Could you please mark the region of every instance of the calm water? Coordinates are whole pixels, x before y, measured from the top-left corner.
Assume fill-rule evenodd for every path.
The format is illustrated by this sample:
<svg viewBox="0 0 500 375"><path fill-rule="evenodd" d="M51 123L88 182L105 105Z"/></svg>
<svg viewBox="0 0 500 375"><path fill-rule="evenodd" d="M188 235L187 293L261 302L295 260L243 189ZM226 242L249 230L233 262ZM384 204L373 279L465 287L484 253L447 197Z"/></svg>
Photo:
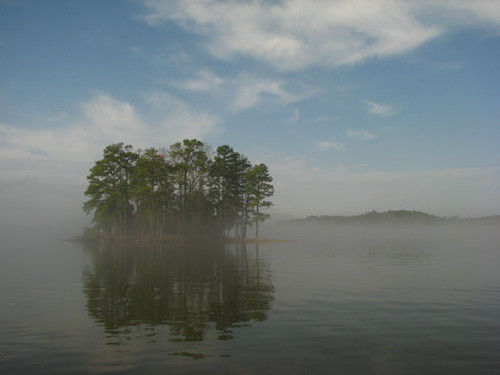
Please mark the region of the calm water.
<svg viewBox="0 0 500 375"><path fill-rule="evenodd" d="M0 374L101 373L258 374L499 374L500 368L500 231L495 228L445 227L423 228L408 227L282 228L268 236L291 239L287 242L256 245L183 249L84 246L80 244L48 239L1 239L0 264Z"/></svg>

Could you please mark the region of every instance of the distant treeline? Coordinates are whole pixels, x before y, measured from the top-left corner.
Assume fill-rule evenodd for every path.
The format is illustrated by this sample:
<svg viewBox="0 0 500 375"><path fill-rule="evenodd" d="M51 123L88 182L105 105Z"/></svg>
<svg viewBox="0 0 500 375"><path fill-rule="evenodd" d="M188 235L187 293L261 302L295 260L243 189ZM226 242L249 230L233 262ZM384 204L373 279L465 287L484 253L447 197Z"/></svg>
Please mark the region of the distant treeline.
<svg viewBox="0 0 500 375"><path fill-rule="evenodd" d="M247 227L255 225L257 238L260 222L270 217L263 210L273 205L268 199L274 192L271 176L265 164L252 165L247 158L226 145L220 146L212 153L209 146L196 139L186 139L172 145L167 149L134 150L132 146L121 143L109 145L104 150L102 159L97 161L87 177L88 185L85 194L88 198L83 207L87 214L93 213L94 227L87 231L89 236L103 234L115 237L144 236L159 238L167 236L194 237L220 237L232 234L237 238L246 238Z"/></svg>
<svg viewBox="0 0 500 375"><path fill-rule="evenodd" d="M326 215L318 216L310 216L306 218L290 220L294 223L428 223L451 222L463 222L486 223L500 223L500 215L491 216L479 218L461 218L457 216L449 217L442 217L418 211L400 210L392 210L383 212L372 211L361 215L349 216L330 216Z"/></svg>

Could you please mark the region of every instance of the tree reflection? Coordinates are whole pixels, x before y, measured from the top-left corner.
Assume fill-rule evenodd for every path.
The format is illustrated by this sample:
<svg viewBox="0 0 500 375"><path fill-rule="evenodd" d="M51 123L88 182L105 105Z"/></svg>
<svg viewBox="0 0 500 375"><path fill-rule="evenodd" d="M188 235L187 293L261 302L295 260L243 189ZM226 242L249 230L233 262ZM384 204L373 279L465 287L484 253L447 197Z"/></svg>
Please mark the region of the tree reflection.
<svg viewBox="0 0 500 375"><path fill-rule="evenodd" d="M235 245L224 245L206 248L192 247L171 249L159 246L143 247L120 245L95 245L87 245L86 249L91 255L92 263L83 273L84 292L86 296L88 313L97 322L103 325L108 334L117 334L133 326L149 326L153 331L156 326L168 326L170 341L202 341L210 327L215 327L220 339L231 339L230 328L253 321L265 321L273 299L273 289L269 265L258 257L258 250L251 250Z"/></svg>

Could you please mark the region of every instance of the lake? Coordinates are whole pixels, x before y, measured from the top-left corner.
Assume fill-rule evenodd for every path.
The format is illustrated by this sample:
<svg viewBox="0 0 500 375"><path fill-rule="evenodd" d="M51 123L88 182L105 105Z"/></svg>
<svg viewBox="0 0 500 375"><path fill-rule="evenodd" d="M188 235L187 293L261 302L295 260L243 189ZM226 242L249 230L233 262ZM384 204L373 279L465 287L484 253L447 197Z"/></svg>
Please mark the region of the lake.
<svg viewBox="0 0 500 375"><path fill-rule="evenodd" d="M110 373L117 374L201 374L500 374L500 231L495 227L437 225L433 226L337 226L323 227L279 225L265 229L263 236L291 240L287 242L183 248L179 249L162 246L86 245L49 238L1 238L0 267L0 374Z"/></svg>

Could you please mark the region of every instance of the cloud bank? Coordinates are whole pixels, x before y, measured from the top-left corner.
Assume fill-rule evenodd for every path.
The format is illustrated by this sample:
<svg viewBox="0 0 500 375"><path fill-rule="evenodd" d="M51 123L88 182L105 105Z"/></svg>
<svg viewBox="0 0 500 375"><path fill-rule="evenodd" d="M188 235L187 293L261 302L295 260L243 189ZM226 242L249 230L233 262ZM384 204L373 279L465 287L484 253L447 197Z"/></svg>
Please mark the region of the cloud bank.
<svg viewBox="0 0 500 375"><path fill-rule="evenodd" d="M167 146L172 142L185 138L203 137L217 130L216 126L218 118L199 111L167 94L161 93L152 94L146 100L149 105L148 109L155 114L146 121L132 104L118 100L107 94L101 93L95 95L88 101L80 105L81 118L72 120L64 127L50 128L41 130L29 128L21 128L0 123L0 137L3 141L0 145L0 158L44 159L66 161L78 161L93 160L99 156L104 146L108 144L120 142L128 143L137 147L160 146Z"/></svg>

